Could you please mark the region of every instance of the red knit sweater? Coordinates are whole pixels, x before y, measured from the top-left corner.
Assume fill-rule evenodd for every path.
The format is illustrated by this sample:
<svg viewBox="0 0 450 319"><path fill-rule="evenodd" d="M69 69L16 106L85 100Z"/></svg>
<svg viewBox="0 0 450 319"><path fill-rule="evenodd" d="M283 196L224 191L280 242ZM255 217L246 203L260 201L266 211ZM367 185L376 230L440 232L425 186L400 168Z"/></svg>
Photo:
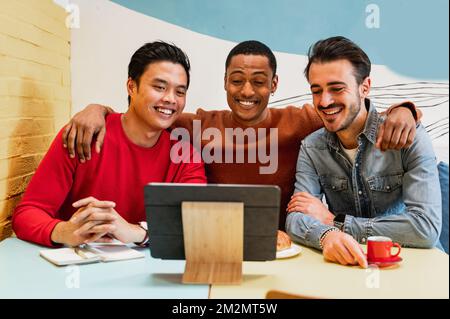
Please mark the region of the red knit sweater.
<svg viewBox="0 0 450 319"><path fill-rule="evenodd" d="M145 220L144 197L143 186L150 182L206 183L205 173L203 163L184 163L174 164L170 159L170 148L176 141L170 140L170 133L163 131L157 143L152 148L146 148L135 145L127 138L121 124L121 114L112 114L107 117L106 124L107 132L101 154L92 151L92 159L83 164L79 163L77 159L70 159L62 144L61 131L56 137L46 155L41 162L27 189L21 202L15 209L12 222L14 231L19 238L52 247L51 234L56 224L62 220L68 220L76 210L72 207L72 203L80 199L91 196L101 200L110 200L116 203L116 211L126 220L131 223L137 223ZM193 157L193 149L191 145L190 157Z"/></svg>

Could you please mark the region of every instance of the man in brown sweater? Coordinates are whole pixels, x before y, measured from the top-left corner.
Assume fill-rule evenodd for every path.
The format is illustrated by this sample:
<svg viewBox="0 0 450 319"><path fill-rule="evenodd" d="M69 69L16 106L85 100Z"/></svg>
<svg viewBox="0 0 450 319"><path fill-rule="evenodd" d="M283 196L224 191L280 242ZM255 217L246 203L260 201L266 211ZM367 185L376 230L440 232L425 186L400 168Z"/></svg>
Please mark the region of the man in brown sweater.
<svg viewBox="0 0 450 319"><path fill-rule="evenodd" d="M176 121L174 127L182 127L187 129L194 145L202 148L202 157L205 162L207 178L209 183L278 185L281 189L281 197L279 223L279 228L284 231L287 205L294 190L296 163L301 141L309 134L324 126L312 105L306 104L302 107L268 108L269 97L277 90L278 80L276 73L276 59L271 49L259 41L246 41L240 43L231 50L227 58L224 85L227 95L227 103L231 110L209 111L198 109L196 114L183 113ZM89 160L93 135L97 134L96 151L100 152L105 132L105 115L114 111L108 107L93 104L75 115L67 126L63 138L71 156L75 157L75 148L81 162ZM379 134L378 144L381 149L397 149L409 146L414 137L416 111L414 105L406 103L390 107L384 126L383 134ZM235 138L234 143L226 143L230 132L245 138ZM279 233L279 241L288 240L287 235Z"/></svg>

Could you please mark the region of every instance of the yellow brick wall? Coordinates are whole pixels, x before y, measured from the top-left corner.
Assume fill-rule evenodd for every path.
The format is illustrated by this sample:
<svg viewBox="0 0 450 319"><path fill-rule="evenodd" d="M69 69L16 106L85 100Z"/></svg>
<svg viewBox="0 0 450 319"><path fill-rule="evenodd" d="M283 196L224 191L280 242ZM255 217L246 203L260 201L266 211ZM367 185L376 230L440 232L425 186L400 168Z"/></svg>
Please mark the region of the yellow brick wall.
<svg viewBox="0 0 450 319"><path fill-rule="evenodd" d="M11 234L10 217L35 170L57 132L70 117L71 100L70 83L70 30L65 26L66 14L64 9L54 4L52 0L0 0L0 241Z"/></svg>

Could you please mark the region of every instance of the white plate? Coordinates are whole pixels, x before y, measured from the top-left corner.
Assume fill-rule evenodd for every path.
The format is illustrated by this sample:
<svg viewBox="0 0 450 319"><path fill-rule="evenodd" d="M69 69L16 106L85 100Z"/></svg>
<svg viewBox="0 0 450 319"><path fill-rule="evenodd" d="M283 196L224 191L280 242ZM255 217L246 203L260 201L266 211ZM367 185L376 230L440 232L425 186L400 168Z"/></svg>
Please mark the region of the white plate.
<svg viewBox="0 0 450 319"><path fill-rule="evenodd" d="M280 251L276 253L276 258L279 259L287 258L295 256L299 254L302 250L303 249L299 246L292 244L291 243L291 247L287 249Z"/></svg>

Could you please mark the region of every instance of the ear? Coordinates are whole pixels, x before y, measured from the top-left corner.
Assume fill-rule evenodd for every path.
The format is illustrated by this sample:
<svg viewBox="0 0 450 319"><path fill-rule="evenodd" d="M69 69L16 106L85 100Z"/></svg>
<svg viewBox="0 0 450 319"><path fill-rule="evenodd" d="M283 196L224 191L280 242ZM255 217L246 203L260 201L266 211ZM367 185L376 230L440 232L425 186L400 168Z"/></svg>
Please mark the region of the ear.
<svg viewBox="0 0 450 319"><path fill-rule="evenodd" d="M130 77L129 77L127 81L127 91L129 96L131 96L135 94L137 89L137 86L135 81Z"/></svg>
<svg viewBox="0 0 450 319"><path fill-rule="evenodd" d="M275 75L272 80L271 87L271 92L272 94L276 92L278 85L278 75Z"/></svg>
<svg viewBox="0 0 450 319"><path fill-rule="evenodd" d="M366 77L363 81L360 86L360 92L361 98L365 98L364 99L369 95L371 86L371 79L368 77Z"/></svg>
<svg viewBox="0 0 450 319"><path fill-rule="evenodd" d="M227 73L225 73L224 76L224 86L225 92L227 89L226 90L227 79Z"/></svg>

